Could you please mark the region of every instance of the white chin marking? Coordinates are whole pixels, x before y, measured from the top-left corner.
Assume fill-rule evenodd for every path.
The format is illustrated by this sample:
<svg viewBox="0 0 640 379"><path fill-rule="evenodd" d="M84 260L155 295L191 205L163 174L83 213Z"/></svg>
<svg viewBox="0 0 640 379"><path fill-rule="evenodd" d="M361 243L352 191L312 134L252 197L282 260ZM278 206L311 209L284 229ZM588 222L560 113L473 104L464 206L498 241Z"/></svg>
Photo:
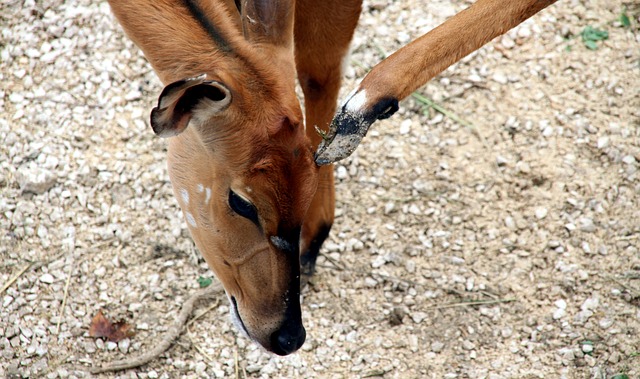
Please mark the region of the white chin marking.
<svg viewBox="0 0 640 379"><path fill-rule="evenodd" d="M245 328L240 318L236 305L228 294L227 295L230 305L230 314L232 322L236 328L238 330L247 338L251 339L251 338Z"/></svg>
<svg viewBox="0 0 640 379"><path fill-rule="evenodd" d="M346 101L345 108L349 111L353 113L360 113L364 107L367 101L366 90L362 90L357 92L353 95Z"/></svg>

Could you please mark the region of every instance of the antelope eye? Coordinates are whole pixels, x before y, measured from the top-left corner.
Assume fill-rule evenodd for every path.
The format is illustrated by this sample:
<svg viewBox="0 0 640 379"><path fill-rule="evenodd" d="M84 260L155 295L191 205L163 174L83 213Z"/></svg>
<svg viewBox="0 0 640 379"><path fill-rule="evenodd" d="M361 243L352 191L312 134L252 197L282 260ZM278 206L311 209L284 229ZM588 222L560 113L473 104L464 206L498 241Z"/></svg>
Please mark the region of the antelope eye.
<svg viewBox="0 0 640 379"><path fill-rule="evenodd" d="M255 206L251 203L234 192L230 189L229 194L228 202L230 207L233 211L239 215L248 219L254 223L259 226L258 214Z"/></svg>

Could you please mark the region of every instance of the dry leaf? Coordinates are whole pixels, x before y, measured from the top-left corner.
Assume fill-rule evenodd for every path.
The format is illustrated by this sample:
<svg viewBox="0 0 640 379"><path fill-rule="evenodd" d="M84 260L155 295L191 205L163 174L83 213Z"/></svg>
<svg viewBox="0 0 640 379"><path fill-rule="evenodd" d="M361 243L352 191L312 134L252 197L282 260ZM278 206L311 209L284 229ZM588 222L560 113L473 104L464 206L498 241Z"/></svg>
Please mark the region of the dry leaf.
<svg viewBox="0 0 640 379"><path fill-rule="evenodd" d="M123 321L113 323L104 316L101 310L93 317L89 330L89 335L98 338L103 337L113 342L118 342L123 339L134 336L135 332L131 329L131 325Z"/></svg>

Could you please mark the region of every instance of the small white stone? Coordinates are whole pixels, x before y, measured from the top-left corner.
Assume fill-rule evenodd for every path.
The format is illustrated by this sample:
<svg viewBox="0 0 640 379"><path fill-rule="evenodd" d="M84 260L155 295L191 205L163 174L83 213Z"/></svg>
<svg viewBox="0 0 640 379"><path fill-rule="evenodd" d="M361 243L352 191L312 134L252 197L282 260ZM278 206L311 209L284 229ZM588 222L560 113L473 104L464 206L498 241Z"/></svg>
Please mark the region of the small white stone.
<svg viewBox="0 0 640 379"><path fill-rule="evenodd" d="M540 208L536 208L535 213L535 217L539 220L540 220L544 219L547 215L548 211L547 208L541 207Z"/></svg>
<svg viewBox="0 0 640 379"><path fill-rule="evenodd" d="M197 362L195 366L195 370L198 375L203 374L205 371L207 366L206 365L204 362L200 361L201 362Z"/></svg>
<svg viewBox="0 0 640 379"><path fill-rule="evenodd" d="M340 165L336 168L336 177L341 180L348 179L348 175L349 177L347 170L344 166Z"/></svg>
<svg viewBox="0 0 640 379"><path fill-rule="evenodd" d="M599 323L600 328L604 329L608 329L609 328L613 325L614 321L612 319L608 318L604 318L600 320Z"/></svg>
<svg viewBox="0 0 640 379"><path fill-rule="evenodd" d="M609 137L605 136L603 137L598 138L597 143L597 147L598 149L602 149L609 145Z"/></svg>
<svg viewBox="0 0 640 379"><path fill-rule="evenodd" d="M494 81L500 84L506 84L508 83L508 79L506 75L502 72L498 71L499 72L495 72L492 78Z"/></svg>
<svg viewBox="0 0 640 379"><path fill-rule="evenodd" d="M557 320L561 318L566 314L566 310L561 308L557 308L553 313L553 319Z"/></svg>
<svg viewBox="0 0 640 379"><path fill-rule="evenodd" d="M507 216L505 219L505 226L510 229L512 230L516 229L516 225L514 220L511 216Z"/></svg>
<svg viewBox="0 0 640 379"><path fill-rule="evenodd" d="M54 278L51 274L47 273L44 274L39 277L40 282L42 282L47 284L51 284L54 282Z"/></svg>
<svg viewBox="0 0 640 379"><path fill-rule="evenodd" d="M438 341L434 341L431 345L431 351L435 353L438 353L442 351L444 347L444 345L443 343Z"/></svg>
<svg viewBox="0 0 640 379"><path fill-rule="evenodd" d="M557 308L561 309L565 309L567 308L567 304L565 300L564 299L560 299L556 301L555 300L554 304Z"/></svg>
<svg viewBox="0 0 640 379"><path fill-rule="evenodd" d="M599 299L596 297L592 298L589 298L585 300L581 306L581 310L587 310L592 311L597 309L599 305Z"/></svg>
<svg viewBox="0 0 640 379"><path fill-rule="evenodd" d="M578 220L580 226L579 226L581 231L590 233L595 231L596 227L592 219L587 217L583 217Z"/></svg>
<svg viewBox="0 0 640 379"><path fill-rule="evenodd" d="M96 277L101 277L105 275L106 271L106 268L103 266L101 266L94 270L94 275L98 276Z"/></svg>
<svg viewBox="0 0 640 379"><path fill-rule="evenodd" d="M464 340L462 344L463 349L467 350L471 350L475 349L475 344L468 340Z"/></svg>
<svg viewBox="0 0 640 379"><path fill-rule="evenodd" d="M593 345L591 344L583 344L581 348L584 353L589 353L593 352Z"/></svg>
<svg viewBox="0 0 640 379"><path fill-rule="evenodd" d="M400 131L399 131L401 135L404 135L409 133L411 129L412 124L412 120L410 119L406 119L401 123L400 127Z"/></svg>
<svg viewBox="0 0 640 379"><path fill-rule="evenodd" d="M119 349L121 353L125 354L128 352L130 345L130 339L128 338L126 338L118 342L118 349Z"/></svg>
<svg viewBox="0 0 640 379"><path fill-rule="evenodd" d="M414 312L412 315L411 313L411 317L414 322L418 324L422 322L423 320L427 318L428 315L424 312Z"/></svg>
<svg viewBox="0 0 640 379"><path fill-rule="evenodd" d="M517 33L518 37L525 38L527 38L531 36L532 34L531 29L526 25L522 25L519 29L518 27Z"/></svg>
<svg viewBox="0 0 640 379"><path fill-rule="evenodd" d="M366 277L364 281L365 286L371 288L375 287L378 284L376 280L370 277Z"/></svg>
<svg viewBox="0 0 640 379"><path fill-rule="evenodd" d="M147 373L148 378L153 379L154 379L158 378L158 374L157 372L152 370Z"/></svg>

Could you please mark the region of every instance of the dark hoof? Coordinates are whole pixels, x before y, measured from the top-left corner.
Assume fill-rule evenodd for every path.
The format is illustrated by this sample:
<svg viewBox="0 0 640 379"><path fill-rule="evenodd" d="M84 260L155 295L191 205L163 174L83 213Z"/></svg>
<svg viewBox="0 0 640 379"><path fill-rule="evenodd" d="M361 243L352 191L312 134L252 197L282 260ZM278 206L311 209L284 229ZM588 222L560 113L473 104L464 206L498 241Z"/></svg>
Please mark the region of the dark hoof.
<svg viewBox="0 0 640 379"><path fill-rule="evenodd" d="M316 235L311 242L308 249L300 256L301 272L301 288L305 288L315 270L316 262L322 245L328 236L331 229L331 225L326 225L321 227Z"/></svg>

